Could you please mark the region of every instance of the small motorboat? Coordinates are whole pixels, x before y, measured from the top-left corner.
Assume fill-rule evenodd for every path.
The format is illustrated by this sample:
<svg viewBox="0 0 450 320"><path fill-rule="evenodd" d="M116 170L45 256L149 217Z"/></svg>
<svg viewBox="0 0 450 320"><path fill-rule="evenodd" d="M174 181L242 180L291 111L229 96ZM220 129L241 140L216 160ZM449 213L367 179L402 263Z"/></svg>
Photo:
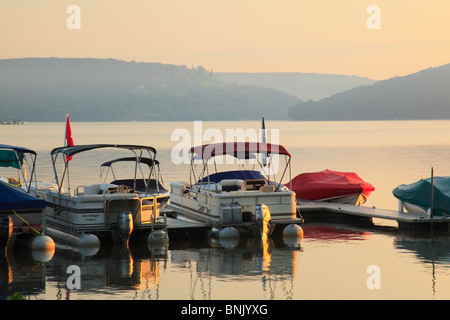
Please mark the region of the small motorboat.
<svg viewBox="0 0 450 320"><path fill-rule="evenodd" d="M393 189L393 194L401 203L403 207L409 212L414 213L418 213L426 215L431 207L433 208L433 215L438 216L450 216L450 177L441 177L437 177L422 179L411 184L403 184ZM431 198L433 198L433 206L431 206ZM431 191L433 188L433 196Z"/></svg>
<svg viewBox="0 0 450 320"><path fill-rule="evenodd" d="M376 189L373 185L363 180L355 172L340 172L327 169L319 172L305 173L299 174L293 179L286 186L296 193L296 198L300 200L308 200L339 203L357 205L361 205L365 203L370 195Z"/></svg>

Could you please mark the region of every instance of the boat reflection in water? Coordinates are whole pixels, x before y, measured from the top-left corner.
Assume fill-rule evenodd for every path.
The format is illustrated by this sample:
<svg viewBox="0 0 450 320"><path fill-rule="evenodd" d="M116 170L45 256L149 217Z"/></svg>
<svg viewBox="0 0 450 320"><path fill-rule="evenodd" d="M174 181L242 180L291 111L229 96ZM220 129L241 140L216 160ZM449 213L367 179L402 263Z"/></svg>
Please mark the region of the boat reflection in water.
<svg viewBox="0 0 450 320"><path fill-rule="evenodd" d="M26 299L72 300L85 299L126 299L163 300L178 299L180 294L182 299L221 299L221 293L213 289L224 281L233 281L237 276L244 282L261 282L263 292L271 299L291 299L297 270L299 243L293 248L285 244L281 238L263 240L254 238L241 238L238 243L207 239L203 241L173 241L168 245L148 246L140 243L132 244L128 247L119 245L103 246L91 252L58 243L55 253L49 261L37 261L30 256L26 263L24 252L2 256L2 272L0 286L1 297L5 299L20 291ZM81 288L70 288L70 266L77 266L81 276ZM282 288L283 292L278 294L277 288Z"/></svg>
<svg viewBox="0 0 450 320"><path fill-rule="evenodd" d="M293 290L295 279L297 273L298 255L301 251L301 238L294 241L289 239L285 242L281 237L261 239L252 237L247 237L236 240L211 239L211 246L194 250L171 250L171 262L179 268L188 268L192 279L190 283L190 299L223 299L222 294L212 289L219 286L216 281L234 283L238 278L240 282L249 284L256 281L261 281L264 299L293 299ZM259 297L259 293L247 292L252 299ZM283 292L279 295L276 288L280 288ZM201 296L196 296L198 290ZM231 297L233 300L233 293L229 293Z"/></svg>
<svg viewBox="0 0 450 320"><path fill-rule="evenodd" d="M19 243L14 249L8 250L2 250L0 254L0 300L4 300L14 296L15 293L20 293L24 297L36 296L45 292L46 282L46 263L52 259L53 255L53 251L33 250Z"/></svg>
<svg viewBox="0 0 450 320"><path fill-rule="evenodd" d="M300 274L304 275L311 258L317 252L318 246L332 247L334 243L368 243L374 237L379 237L378 228L369 231L355 227L311 224L304 226L305 238L290 242L282 237L270 237L264 241L253 237L241 238L237 241L226 241L218 239L175 240L164 246L153 246L134 242L128 247L118 245L104 246L92 251L83 250L57 243L54 254L46 256L36 256L32 250L14 250L2 253L0 257L0 299L5 299L20 291L26 299L51 300L79 299L162 300L185 299L193 300L230 299L299 299L303 291L308 289L308 283ZM393 244L393 249L404 254L412 253L423 263L433 268L430 272L430 285L438 295L437 284L445 283L442 269L449 261L449 244L446 238L429 238L397 236ZM81 278L81 289L72 289L68 287L70 274L68 270L69 266L79 266ZM384 229L379 230L385 234L395 232ZM299 268L301 259L305 259L303 268ZM307 254L303 256L303 245ZM223 288L233 288L228 291Z"/></svg>

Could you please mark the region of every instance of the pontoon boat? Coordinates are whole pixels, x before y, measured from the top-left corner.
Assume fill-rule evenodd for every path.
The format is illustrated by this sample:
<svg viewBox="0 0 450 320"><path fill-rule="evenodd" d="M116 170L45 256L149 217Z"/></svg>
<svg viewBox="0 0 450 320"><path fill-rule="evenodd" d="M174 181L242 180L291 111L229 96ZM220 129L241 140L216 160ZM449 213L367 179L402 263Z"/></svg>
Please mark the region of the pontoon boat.
<svg viewBox="0 0 450 320"><path fill-rule="evenodd" d="M150 146L130 145L95 144L93 145L79 145L56 148L51 151L51 156L56 182L59 188L55 191L49 191L44 194L47 204L46 214L49 227L65 233L79 237L86 233L94 234L102 241L111 239L115 242L127 242L131 236L142 234L148 237L149 233L154 230L161 230L165 224L158 220L161 198L167 198L165 194L149 193L150 180L154 179L156 150ZM117 181L113 183L97 183L78 186L72 190L70 186L69 173L69 158L79 153L104 148L112 148L126 150L132 153L135 164L134 177L128 181L131 185ZM139 169L144 156L148 156L151 160L150 172L148 178L139 180L136 175ZM139 192L135 190L138 180L147 186L146 190ZM63 172L61 177L58 176L57 163L59 159L63 161ZM63 189L64 181L68 184L68 189Z"/></svg>
<svg viewBox="0 0 450 320"><path fill-rule="evenodd" d="M302 220L297 215L295 193L289 190L281 183L287 171L291 172L290 164L291 156L283 146L268 143L246 142L224 142L198 146L190 149L191 161L191 177L194 182L172 182L170 193L170 207L178 214L200 222L208 224L219 231L232 227L240 233L249 233L259 237L262 233L269 236L277 225L299 224ZM249 164L258 165L260 171L253 170L217 171L218 160L220 156L230 156L241 164L248 160ZM284 168L276 180L276 174L278 174L274 157L278 158L285 157ZM200 173L196 170L198 160L201 164ZM210 164L214 166L214 172L210 174Z"/></svg>

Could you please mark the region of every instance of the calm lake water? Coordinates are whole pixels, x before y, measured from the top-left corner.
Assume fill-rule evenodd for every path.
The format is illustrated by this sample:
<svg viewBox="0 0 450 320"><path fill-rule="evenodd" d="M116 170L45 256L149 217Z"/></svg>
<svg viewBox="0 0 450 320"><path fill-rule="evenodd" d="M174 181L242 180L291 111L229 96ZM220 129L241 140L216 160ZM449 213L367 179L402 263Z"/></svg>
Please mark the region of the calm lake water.
<svg viewBox="0 0 450 320"><path fill-rule="evenodd" d="M111 246L102 246L98 252L81 252L76 249L58 244L55 253L45 258L26 251L14 252L0 258L0 299L17 292L22 292L27 299L62 300L66 299L207 300L248 299L252 300L349 299L450 299L450 238L446 236L421 236L399 233L395 222L375 220L373 226L325 221L304 222L304 239L297 245L291 245L276 237L265 243L250 239L241 239L236 246L207 239L171 240L168 248L150 248L145 244L136 244L125 250ZM324 170L353 171L377 188L365 205L397 210L397 201L392 195L392 189L400 184L409 183L429 176L433 166L435 175L450 175L450 121L303 122L272 121L266 120L266 126L269 132L268 142L279 142L292 154L292 177L300 173ZM258 132L260 121L238 122L90 123L71 122L75 144L111 143L118 144L140 144L153 146L157 149L166 188L173 181L189 180L189 166L185 164L174 165L172 150L182 142L190 145L226 139L227 133ZM54 178L50 160L50 150L64 144L64 123L32 123L14 126L0 126L0 143L27 147L38 151L37 171L38 180L53 182ZM99 176L99 164L118 155L104 150L87 155L77 155L71 162L71 185L97 183ZM81 273L81 289L68 290L69 265L79 265ZM373 267L378 268L380 288L370 288ZM177 133L184 133L183 139Z"/></svg>

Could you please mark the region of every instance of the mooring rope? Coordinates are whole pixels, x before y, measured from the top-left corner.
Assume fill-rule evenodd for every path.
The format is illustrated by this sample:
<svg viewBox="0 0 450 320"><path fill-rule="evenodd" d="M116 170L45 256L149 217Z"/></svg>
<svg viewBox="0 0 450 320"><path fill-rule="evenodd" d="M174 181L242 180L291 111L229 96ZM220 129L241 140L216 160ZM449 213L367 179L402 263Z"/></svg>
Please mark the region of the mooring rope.
<svg viewBox="0 0 450 320"><path fill-rule="evenodd" d="M40 235L40 232L38 231L34 228L24 219L18 214L13 210L12 210L15 215L19 218L25 223L34 231L38 234Z"/></svg>

